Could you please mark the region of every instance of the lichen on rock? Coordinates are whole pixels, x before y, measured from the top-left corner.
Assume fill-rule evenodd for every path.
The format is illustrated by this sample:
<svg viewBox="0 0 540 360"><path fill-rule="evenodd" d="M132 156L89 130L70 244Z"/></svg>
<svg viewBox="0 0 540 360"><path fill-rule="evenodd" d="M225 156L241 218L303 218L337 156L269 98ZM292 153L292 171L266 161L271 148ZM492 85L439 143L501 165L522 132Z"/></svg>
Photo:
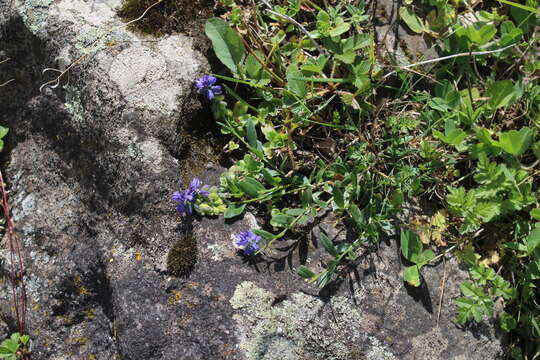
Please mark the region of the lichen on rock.
<svg viewBox="0 0 540 360"><path fill-rule="evenodd" d="M323 360L336 360L359 359L360 355L367 359L394 359L392 353L384 348L383 344L358 331L358 325L361 321L361 315L349 298L337 296L327 303L316 297L301 293L295 293L281 303L273 305L275 297L272 293L259 287L251 282L243 282L236 289L229 302L236 311L234 317L239 327L240 345L248 359L285 360L318 359ZM333 318L320 315L326 310L332 311Z"/></svg>

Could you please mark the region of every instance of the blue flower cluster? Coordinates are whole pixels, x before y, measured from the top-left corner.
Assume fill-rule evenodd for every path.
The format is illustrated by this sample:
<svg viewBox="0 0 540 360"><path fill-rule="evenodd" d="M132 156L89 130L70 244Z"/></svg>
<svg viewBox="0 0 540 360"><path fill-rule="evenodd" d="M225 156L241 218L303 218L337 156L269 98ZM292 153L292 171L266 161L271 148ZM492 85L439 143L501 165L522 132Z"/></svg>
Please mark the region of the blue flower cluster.
<svg viewBox="0 0 540 360"><path fill-rule="evenodd" d="M260 249L258 244L261 239L261 237L257 235L250 230L240 232L240 233L236 235L236 245L242 249L245 255L251 255L256 251Z"/></svg>
<svg viewBox="0 0 540 360"><path fill-rule="evenodd" d="M192 214L192 205L195 200L196 195L202 195L208 198L209 192L201 189L202 183L198 178L193 178L187 190L175 191L172 196L172 200L177 202L176 210L180 213Z"/></svg>
<svg viewBox="0 0 540 360"><path fill-rule="evenodd" d="M221 86L215 84L217 80L215 77L209 75L205 75L195 81L195 85L199 94L202 94L208 98L208 100L212 100L215 95L219 95L222 93Z"/></svg>

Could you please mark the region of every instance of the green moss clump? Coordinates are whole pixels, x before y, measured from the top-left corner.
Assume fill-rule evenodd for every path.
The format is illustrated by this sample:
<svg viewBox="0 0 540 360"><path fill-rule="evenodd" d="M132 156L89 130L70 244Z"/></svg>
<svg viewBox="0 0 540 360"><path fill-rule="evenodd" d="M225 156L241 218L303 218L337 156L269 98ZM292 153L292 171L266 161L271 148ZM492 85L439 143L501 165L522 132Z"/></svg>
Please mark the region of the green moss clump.
<svg viewBox="0 0 540 360"><path fill-rule="evenodd" d="M197 245L194 236L190 235L186 235L176 243L169 252L167 259L167 270L171 275L178 276L187 276L192 270L197 261L198 253Z"/></svg>

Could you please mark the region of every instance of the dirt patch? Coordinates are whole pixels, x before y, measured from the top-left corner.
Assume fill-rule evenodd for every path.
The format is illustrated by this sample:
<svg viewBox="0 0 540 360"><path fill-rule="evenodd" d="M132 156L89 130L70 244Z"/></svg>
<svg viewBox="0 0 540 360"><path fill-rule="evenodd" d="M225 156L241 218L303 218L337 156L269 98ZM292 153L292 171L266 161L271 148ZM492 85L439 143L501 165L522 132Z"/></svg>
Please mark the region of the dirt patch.
<svg viewBox="0 0 540 360"><path fill-rule="evenodd" d="M143 19L136 22L131 25L131 30L142 33L157 36L174 33L182 33L197 37L198 34L203 32L204 21L208 18L213 16L215 5L215 0L163 0L162 2L152 7L146 14ZM117 11L118 15L127 22L138 18L150 7L158 1L156 0L124 0L122 5Z"/></svg>

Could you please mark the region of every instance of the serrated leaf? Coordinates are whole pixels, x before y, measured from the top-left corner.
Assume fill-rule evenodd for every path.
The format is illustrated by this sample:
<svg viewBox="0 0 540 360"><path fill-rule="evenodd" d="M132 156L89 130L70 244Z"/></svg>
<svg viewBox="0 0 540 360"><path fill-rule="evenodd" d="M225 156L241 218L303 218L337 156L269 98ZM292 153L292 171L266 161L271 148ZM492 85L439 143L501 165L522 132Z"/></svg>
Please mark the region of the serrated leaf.
<svg viewBox="0 0 540 360"><path fill-rule="evenodd" d="M228 206L224 213L224 218L227 219L235 217L240 215L244 212L246 205L247 204L243 204L239 206L235 205L236 204L232 204Z"/></svg>
<svg viewBox="0 0 540 360"><path fill-rule="evenodd" d="M532 130L527 127L523 127L518 131L516 130L512 130L505 132L500 133L499 138L499 143L502 149L508 153L515 156L519 156L526 152L530 146L533 140L534 134Z"/></svg>
<svg viewBox="0 0 540 360"><path fill-rule="evenodd" d="M359 93L363 92L367 90L371 87L371 81L368 75L360 74L356 74L353 80L353 84L357 89L357 93Z"/></svg>
<svg viewBox="0 0 540 360"><path fill-rule="evenodd" d="M488 222L492 220L499 215L501 211L501 207L500 203L490 202L480 202L475 206L474 211L477 216L481 218L484 222Z"/></svg>
<svg viewBox="0 0 540 360"><path fill-rule="evenodd" d="M237 64L241 63L245 52L245 48L239 35L230 27L229 27L225 21L219 18L212 18L206 21L205 32L211 41L215 54L222 63L234 73L237 73Z"/></svg>
<svg viewBox="0 0 540 360"><path fill-rule="evenodd" d="M416 287L420 286L421 282L421 280L419 268L417 265L413 265L406 268L403 273L403 279L409 284L415 287Z"/></svg>

